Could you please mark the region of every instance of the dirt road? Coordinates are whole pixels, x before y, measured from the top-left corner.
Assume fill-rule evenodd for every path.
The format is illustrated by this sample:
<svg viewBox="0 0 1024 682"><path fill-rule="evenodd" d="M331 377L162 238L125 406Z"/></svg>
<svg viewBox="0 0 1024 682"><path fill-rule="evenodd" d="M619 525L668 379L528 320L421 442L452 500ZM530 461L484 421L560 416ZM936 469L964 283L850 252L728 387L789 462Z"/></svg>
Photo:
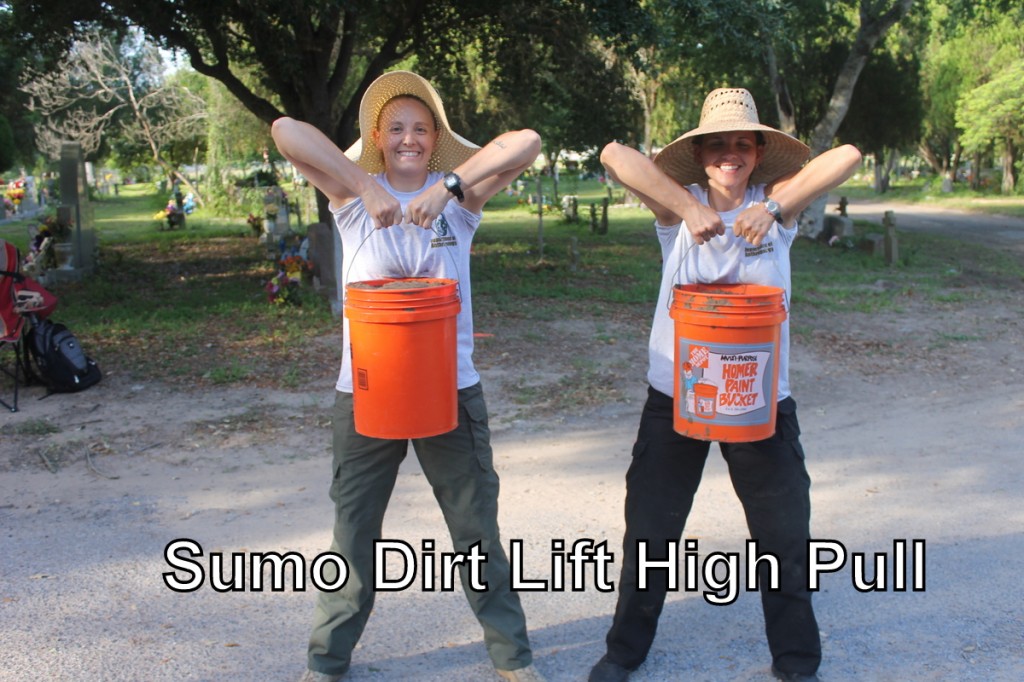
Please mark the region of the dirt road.
<svg viewBox="0 0 1024 682"><path fill-rule="evenodd" d="M1007 216L953 211L929 204L905 204L875 201L852 201L847 208L848 215L855 219L870 220L881 225L885 211L892 211L897 225L897 230L920 231L948 236L1012 249L1024 256L1024 219Z"/></svg>
<svg viewBox="0 0 1024 682"><path fill-rule="evenodd" d="M314 589L251 590L253 576L247 572L243 591L216 591L208 578L212 553L299 552L309 564L329 543L329 376L300 393L266 392L250 387L187 393L114 375L87 392L39 400L29 391L19 413L0 417L0 657L0 680L291 680L302 672ZM1024 559L1022 445L1024 441L1024 322L1019 297L1006 296L995 310L973 310L969 301L951 305L942 320L911 306L897 313L844 319L845 327L796 342L791 372L812 479L814 537L841 544L849 554L843 567L823 576L816 606L824 640L824 680L1024 680L1024 620L1018 567ZM583 319L546 322L534 331L578 354L598 330L605 340L594 371L609 382L603 399L527 412L515 399L526 381L544 382L564 372L565 355L519 360L502 345L504 329L479 349L502 483L501 522L506 542L521 540L523 577L550 580L552 542L590 539L617 553L622 533L623 481L643 395L644 332L630 321ZM351 680L488 680L493 678L477 625L460 594L413 589L380 595L351 672ZM740 590L732 606L712 605L700 588L670 597L652 654L633 680L769 680L758 595ZM601 653L616 594L599 591L591 575L582 590L523 592L538 667L553 681L583 680ZM747 530L720 458L711 458L686 534L698 540L701 559L713 552L743 552ZM404 464L384 533L418 548L427 537L446 547L446 530L418 466L413 457ZM175 593L165 582L165 547L181 538L201 545L206 579L195 592ZM871 569L855 570L853 553L864 553ZM886 562L876 576L876 554ZM607 576L617 582L617 561Z"/></svg>

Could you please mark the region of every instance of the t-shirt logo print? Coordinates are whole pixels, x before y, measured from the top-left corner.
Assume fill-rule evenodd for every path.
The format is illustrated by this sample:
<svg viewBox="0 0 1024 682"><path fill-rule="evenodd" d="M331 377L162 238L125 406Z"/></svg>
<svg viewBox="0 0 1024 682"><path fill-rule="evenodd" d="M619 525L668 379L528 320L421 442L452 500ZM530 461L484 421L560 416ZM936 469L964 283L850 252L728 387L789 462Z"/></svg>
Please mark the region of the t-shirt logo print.
<svg viewBox="0 0 1024 682"><path fill-rule="evenodd" d="M444 237L448 235L450 230L449 225L443 214L440 214L433 224L433 229L437 236Z"/></svg>
<svg viewBox="0 0 1024 682"><path fill-rule="evenodd" d="M432 228L435 234L431 239L430 244L430 248L457 247L457 240L455 236L452 232L451 227L442 213L433 223Z"/></svg>

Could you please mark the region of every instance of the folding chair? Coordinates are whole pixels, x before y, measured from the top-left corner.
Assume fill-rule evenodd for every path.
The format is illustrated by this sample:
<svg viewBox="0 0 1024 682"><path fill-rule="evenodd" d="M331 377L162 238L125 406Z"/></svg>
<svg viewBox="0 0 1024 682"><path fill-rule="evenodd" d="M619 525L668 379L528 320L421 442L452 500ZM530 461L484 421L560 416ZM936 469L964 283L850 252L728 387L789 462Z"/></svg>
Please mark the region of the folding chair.
<svg viewBox="0 0 1024 682"><path fill-rule="evenodd" d="M21 277L19 270L20 260L17 248L4 240L0 240L0 352L9 347L14 350L14 360L13 371L0 363L0 370L14 380L13 397L9 403L0 396L0 404L12 412L18 411L18 395L23 364L21 339L25 324L25 318L15 311L15 281Z"/></svg>
<svg viewBox="0 0 1024 682"><path fill-rule="evenodd" d="M27 379L25 372L28 360L23 340L28 313L34 314L41 318L48 317L57 304L57 298L35 281L20 273L20 254L15 246L0 238L0 352L9 347L13 349L14 355L13 370L0 363L0 371L13 379L13 397L9 402L0 397L0 404L12 412L18 411L18 396L23 380Z"/></svg>

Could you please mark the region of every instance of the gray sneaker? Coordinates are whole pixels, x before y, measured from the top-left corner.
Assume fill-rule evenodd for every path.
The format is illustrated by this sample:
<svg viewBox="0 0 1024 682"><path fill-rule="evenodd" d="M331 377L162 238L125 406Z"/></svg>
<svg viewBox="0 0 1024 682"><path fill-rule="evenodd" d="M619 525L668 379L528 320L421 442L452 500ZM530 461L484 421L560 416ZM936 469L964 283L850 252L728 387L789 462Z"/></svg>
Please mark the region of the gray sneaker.
<svg viewBox="0 0 1024 682"><path fill-rule="evenodd" d="M497 670L498 675L511 682L547 682L544 677L532 664L516 670Z"/></svg>
<svg viewBox="0 0 1024 682"><path fill-rule="evenodd" d="M299 678L298 682L337 682L342 679L342 675L332 675L310 670L307 669L303 675Z"/></svg>

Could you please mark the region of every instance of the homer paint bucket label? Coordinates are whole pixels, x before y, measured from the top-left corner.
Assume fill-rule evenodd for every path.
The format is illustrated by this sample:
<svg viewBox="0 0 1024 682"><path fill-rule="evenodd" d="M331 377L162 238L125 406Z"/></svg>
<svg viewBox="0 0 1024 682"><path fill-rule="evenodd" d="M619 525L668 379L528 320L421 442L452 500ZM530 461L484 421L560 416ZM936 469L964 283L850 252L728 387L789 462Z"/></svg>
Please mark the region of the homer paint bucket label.
<svg viewBox="0 0 1024 682"><path fill-rule="evenodd" d="M670 313L675 322L675 404L674 429L681 434L700 439L728 442L748 442L768 438L774 433L776 412L780 326L786 317L782 290L774 287L742 284L718 284L714 285L675 285Z"/></svg>
<svg viewBox="0 0 1024 682"><path fill-rule="evenodd" d="M711 347L692 339L680 338L676 357L687 357L681 375L682 386L676 388L685 395L692 392L694 399L685 401L682 406L693 419L713 421L718 419L720 424L749 425L766 425L771 419L769 406L775 394L771 381L775 371L774 350L771 345L737 347L728 343Z"/></svg>

